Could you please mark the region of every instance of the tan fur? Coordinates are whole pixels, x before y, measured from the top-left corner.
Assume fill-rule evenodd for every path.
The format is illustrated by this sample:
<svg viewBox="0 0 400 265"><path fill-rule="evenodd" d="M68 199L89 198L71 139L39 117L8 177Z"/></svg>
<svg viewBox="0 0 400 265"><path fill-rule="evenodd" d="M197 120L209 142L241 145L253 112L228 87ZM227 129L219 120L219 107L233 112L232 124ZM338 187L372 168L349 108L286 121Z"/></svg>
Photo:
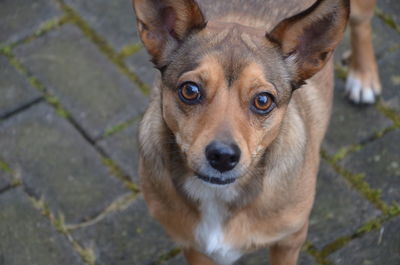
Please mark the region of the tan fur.
<svg viewBox="0 0 400 265"><path fill-rule="evenodd" d="M294 19L286 19L313 5L313 0L248 0L246 8L238 7L240 0L220 1L198 0L201 12L197 9L193 0L179 1L174 4L170 1L151 1L133 0L139 21L147 25L139 25L142 40L162 74L153 91L150 105L142 121L140 131L140 174L143 193L151 214L162 224L171 237L183 247L185 256L190 265L213 265L217 260L224 264L231 264L214 253L207 253L198 238L199 228L206 217L201 199L195 197L209 192L222 214L216 220L222 222L223 241L217 243L232 252L242 254L261 247L270 247L270 265L295 265L307 233L308 219L313 204L319 160L319 148L328 125L333 89L333 68L331 53L341 38L348 15L348 7L333 0L319 0L320 5L308 13ZM236 143L241 151L240 163L234 168L238 175L236 181L226 187L209 187L196 177L198 173L207 162L204 153L205 147L213 140ZM162 3L183 9L183 15L167 37L165 32L157 33L157 21L163 18L144 15L147 7L155 12L161 7L154 3ZM311 43L315 49L301 51L304 34L332 10L332 5L339 11L334 13L336 22L335 27L327 27L325 39L317 39ZM203 95L201 104L187 105L177 97L179 85L187 81L194 82L201 87ZM255 95L262 92L268 92L276 98L276 108L267 115L256 115L250 108ZM143 32L151 30L159 39L155 42L147 40ZM193 25L201 24L201 17L208 20L206 27L193 31ZM307 84L296 90L296 85L300 86L307 78ZM191 12L195 16L197 23L190 19Z"/></svg>
<svg viewBox="0 0 400 265"><path fill-rule="evenodd" d="M382 89L376 63L372 42L372 35L371 20L373 16L376 0L353 0L351 5L352 11L350 22L351 30L351 38L352 52L350 66L350 75L361 82L363 90L368 89L372 89L376 96L381 94ZM371 103L370 101L365 103Z"/></svg>

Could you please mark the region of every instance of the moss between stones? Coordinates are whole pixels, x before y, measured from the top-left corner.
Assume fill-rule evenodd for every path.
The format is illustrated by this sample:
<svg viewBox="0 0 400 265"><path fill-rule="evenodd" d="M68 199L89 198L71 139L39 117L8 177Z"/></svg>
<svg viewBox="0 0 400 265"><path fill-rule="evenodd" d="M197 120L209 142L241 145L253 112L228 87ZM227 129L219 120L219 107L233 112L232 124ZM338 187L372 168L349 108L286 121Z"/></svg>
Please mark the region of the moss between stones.
<svg viewBox="0 0 400 265"><path fill-rule="evenodd" d="M326 259L322 254L322 253L318 251L315 247L310 241L306 241L303 247L303 251L307 253L313 257L319 264L324 265L332 265L332 263L327 260Z"/></svg>
<svg viewBox="0 0 400 265"><path fill-rule="evenodd" d="M112 127L112 128L107 129L103 136L99 138L105 138L120 132L124 130L140 120L143 116L143 114L141 114L127 121Z"/></svg>
<svg viewBox="0 0 400 265"><path fill-rule="evenodd" d="M137 195L140 191L136 184L131 181L130 177L125 174L122 169L119 168L114 162L114 161L109 158L105 157L103 157L102 160L103 164L107 167L112 175L116 177L123 182L125 187L127 188L136 195L136 193Z"/></svg>
<svg viewBox="0 0 400 265"><path fill-rule="evenodd" d="M379 102L376 106L377 109L388 118L392 120L394 122L394 126L397 128L400 128L400 114L399 114L394 110L387 106L386 106L381 102Z"/></svg>
<svg viewBox="0 0 400 265"><path fill-rule="evenodd" d="M348 75L348 71L347 67L341 65L337 63L334 67L335 67L335 73L337 77L343 80L347 80L346 79Z"/></svg>
<svg viewBox="0 0 400 265"><path fill-rule="evenodd" d="M121 72L125 74L128 78L136 84L145 95L149 95L150 91L149 87L138 78L135 73L131 72L125 64L122 57L118 56L118 55L107 43L104 38L99 35L92 29L90 27L72 8L65 4L64 0L57 0L57 1L64 12L71 22L77 25L81 29L82 33L98 46L101 51L118 67Z"/></svg>
<svg viewBox="0 0 400 265"><path fill-rule="evenodd" d="M382 212L387 213L390 208L385 202L381 200L381 191L377 190L371 188L368 183L363 180L366 175L360 174L356 174L352 173L346 169L337 164L337 162L323 150L321 150L321 155L324 160L326 160L337 173L341 175L349 182L350 182L353 187L376 207L382 211Z"/></svg>
<svg viewBox="0 0 400 265"><path fill-rule="evenodd" d="M13 172L7 163L1 160L0 161L0 170L6 173L13 174Z"/></svg>
<svg viewBox="0 0 400 265"><path fill-rule="evenodd" d="M82 247L78 242L74 240L68 232L66 228L64 216L65 215L61 214L57 217L52 213L48 205L43 198L37 199L29 195L28 195L34 207L40 211L42 215L46 217L50 222L55 229L60 233L65 236L72 245L75 250L80 256L85 263L89 265L95 265L95 259L94 250Z"/></svg>
<svg viewBox="0 0 400 265"><path fill-rule="evenodd" d="M385 14L381 9L377 8L375 10L375 14L387 25L393 29L400 33L400 26L396 24L396 23L392 16L388 14Z"/></svg>
<svg viewBox="0 0 400 265"><path fill-rule="evenodd" d="M117 57L120 60L125 59L125 58L134 54L139 51L142 47L143 46L139 43L135 43L137 44L132 44L124 46L121 50Z"/></svg>
<svg viewBox="0 0 400 265"><path fill-rule="evenodd" d="M160 258L155 262L152 264L157 265L162 264L170 260L180 254L183 251L179 248L175 248L160 256Z"/></svg>
<svg viewBox="0 0 400 265"><path fill-rule="evenodd" d="M388 212L381 216L375 219L369 221L358 228L352 235L341 237L337 239L323 248L320 254L324 258L346 245L351 241L364 235L370 232L381 228L383 224L400 215L400 208L398 204L394 204Z"/></svg>
<svg viewBox="0 0 400 265"><path fill-rule="evenodd" d="M54 108L57 114L64 118L70 118L71 116L67 110L63 108L59 100L54 96L50 94L42 83L35 77L29 74L26 68L18 61L16 57L12 52L12 50L9 50L6 55L8 58L12 66L20 73L25 76L30 84L39 91L44 94L44 98L48 104L49 103Z"/></svg>

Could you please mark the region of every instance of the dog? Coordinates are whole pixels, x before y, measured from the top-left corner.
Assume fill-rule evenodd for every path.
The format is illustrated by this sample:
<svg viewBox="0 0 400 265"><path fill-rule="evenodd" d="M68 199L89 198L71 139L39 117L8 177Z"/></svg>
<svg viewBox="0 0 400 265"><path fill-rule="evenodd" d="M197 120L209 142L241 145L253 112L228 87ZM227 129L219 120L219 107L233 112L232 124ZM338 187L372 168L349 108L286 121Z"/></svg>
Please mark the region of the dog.
<svg viewBox="0 0 400 265"><path fill-rule="evenodd" d="M370 0L236 0L133 0L138 33L160 75L153 88L150 103L141 123L139 132L140 152L139 171L142 191L151 215L162 224L166 231L182 248L189 265L232 264L243 255L258 248L269 247L271 265L295 265L307 234L308 221L314 200L320 146L327 128L331 109L333 89L333 52L343 36L350 14L350 5L353 10L351 17L353 51L347 88L350 99L358 103L372 103L381 92L370 37L370 24L375 2Z"/></svg>

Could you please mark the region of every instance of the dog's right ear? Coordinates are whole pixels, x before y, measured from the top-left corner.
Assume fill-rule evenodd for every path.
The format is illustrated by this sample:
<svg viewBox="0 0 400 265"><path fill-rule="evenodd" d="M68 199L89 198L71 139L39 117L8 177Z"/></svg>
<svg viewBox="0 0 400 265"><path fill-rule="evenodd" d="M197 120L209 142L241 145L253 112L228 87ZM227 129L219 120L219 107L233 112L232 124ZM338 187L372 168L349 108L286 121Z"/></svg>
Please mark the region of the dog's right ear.
<svg viewBox="0 0 400 265"><path fill-rule="evenodd" d="M138 32L143 43L152 58L153 63L157 66L162 62L163 57L167 55L171 50L175 49L184 38L194 30L200 30L206 26L206 22L202 13L197 3L193 0L132 0L133 5L136 15Z"/></svg>
<svg viewBox="0 0 400 265"><path fill-rule="evenodd" d="M286 19L279 23L271 32L266 35L268 39L279 46L284 55L294 66L293 81L294 87L298 87L324 67L332 55L334 50L342 38L349 17L350 9L350 0L316 0L316 2L308 9L292 17Z"/></svg>

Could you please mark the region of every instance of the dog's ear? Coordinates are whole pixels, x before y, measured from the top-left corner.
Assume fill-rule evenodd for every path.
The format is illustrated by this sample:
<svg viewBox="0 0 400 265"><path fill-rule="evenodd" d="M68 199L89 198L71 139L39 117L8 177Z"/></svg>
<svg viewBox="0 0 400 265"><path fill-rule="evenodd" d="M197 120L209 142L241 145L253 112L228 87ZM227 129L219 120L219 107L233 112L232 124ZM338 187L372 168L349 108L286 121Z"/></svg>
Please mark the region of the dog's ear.
<svg viewBox="0 0 400 265"><path fill-rule="evenodd" d="M136 15L138 32L142 41L152 58L153 63L159 64L163 56L176 47L188 34L194 30L200 30L206 26L206 22L202 13L197 3L193 0L132 0L133 5Z"/></svg>
<svg viewBox="0 0 400 265"><path fill-rule="evenodd" d="M302 84L320 70L328 61L337 45L341 40L349 17L350 9L350 5L349 0L318 0L311 7L304 11L279 23L267 36L270 41L278 45L286 58L294 64L293 83L300 86Z"/></svg>

